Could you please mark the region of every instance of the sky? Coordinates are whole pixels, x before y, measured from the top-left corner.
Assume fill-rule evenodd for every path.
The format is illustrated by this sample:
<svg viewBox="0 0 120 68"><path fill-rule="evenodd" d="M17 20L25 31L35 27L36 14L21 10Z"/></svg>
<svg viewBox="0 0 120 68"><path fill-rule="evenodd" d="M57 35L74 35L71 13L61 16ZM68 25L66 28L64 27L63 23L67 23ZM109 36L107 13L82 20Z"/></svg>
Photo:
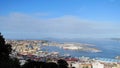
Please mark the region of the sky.
<svg viewBox="0 0 120 68"><path fill-rule="evenodd" d="M0 0L0 31L4 36L5 38L10 39L33 39L52 38L120 38L120 0Z"/></svg>

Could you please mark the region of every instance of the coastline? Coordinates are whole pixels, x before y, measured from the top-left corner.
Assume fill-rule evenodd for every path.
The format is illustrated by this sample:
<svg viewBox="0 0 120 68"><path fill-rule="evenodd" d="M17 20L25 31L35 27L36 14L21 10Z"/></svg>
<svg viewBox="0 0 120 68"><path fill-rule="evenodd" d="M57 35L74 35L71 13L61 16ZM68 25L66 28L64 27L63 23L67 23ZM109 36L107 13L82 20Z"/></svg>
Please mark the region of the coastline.
<svg viewBox="0 0 120 68"><path fill-rule="evenodd" d="M47 43L49 44L45 46L56 46L63 49L68 50L75 50L89 52L93 52L97 53L98 52L103 52L101 50L95 47L94 46L96 45L89 44L75 43L69 43L71 42L68 43L64 42L66 43L62 43L50 42L52 43Z"/></svg>

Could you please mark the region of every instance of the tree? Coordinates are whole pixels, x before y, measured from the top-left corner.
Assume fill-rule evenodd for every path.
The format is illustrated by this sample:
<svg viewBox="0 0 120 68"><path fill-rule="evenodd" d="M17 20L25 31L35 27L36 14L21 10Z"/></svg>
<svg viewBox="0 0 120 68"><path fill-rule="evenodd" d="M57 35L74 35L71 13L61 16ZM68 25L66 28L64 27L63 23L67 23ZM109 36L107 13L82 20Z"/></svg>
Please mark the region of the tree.
<svg viewBox="0 0 120 68"><path fill-rule="evenodd" d="M0 32L0 60L8 60L9 56L10 52L11 54L12 49L10 44L5 44L5 40L1 34Z"/></svg>
<svg viewBox="0 0 120 68"><path fill-rule="evenodd" d="M49 63L45 63L43 66L43 68L58 68L58 65L56 63L52 62L47 62Z"/></svg>
<svg viewBox="0 0 120 68"><path fill-rule="evenodd" d="M2 35L1 34L0 32L0 45L5 45L5 41Z"/></svg>
<svg viewBox="0 0 120 68"><path fill-rule="evenodd" d="M57 61L57 63L59 67L60 68L68 68L68 64L65 60L61 59Z"/></svg>
<svg viewBox="0 0 120 68"><path fill-rule="evenodd" d="M47 66L45 62L41 62L28 59L26 63L21 67L24 68L48 68L48 64Z"/></svg>
<svg viewBox="0 0 120 68"><path fill-rule="evenodd" d="M90 68L88 66L84 66L83 68Z"/></svg>
<svg viewBox="0 0 120 68"><path fill-rule="evenodd" d="M10 44L6 44L5 41L5 40L1 34L0 32L0 68L19 68L20 66L19 60L16 58L12 58L8 55L11 54L12 49Z"/></svg>

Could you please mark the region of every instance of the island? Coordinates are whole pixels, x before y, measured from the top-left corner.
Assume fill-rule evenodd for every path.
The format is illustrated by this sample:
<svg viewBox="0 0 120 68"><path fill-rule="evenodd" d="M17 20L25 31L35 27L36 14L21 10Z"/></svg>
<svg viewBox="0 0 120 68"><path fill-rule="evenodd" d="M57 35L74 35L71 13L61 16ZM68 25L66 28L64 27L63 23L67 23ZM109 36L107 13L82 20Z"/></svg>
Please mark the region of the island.
<svg viewBox="0 0 120 68"><path fill-rule="evenodd" d="M111 40L120 41L120 38L110 38Z"/></svg>

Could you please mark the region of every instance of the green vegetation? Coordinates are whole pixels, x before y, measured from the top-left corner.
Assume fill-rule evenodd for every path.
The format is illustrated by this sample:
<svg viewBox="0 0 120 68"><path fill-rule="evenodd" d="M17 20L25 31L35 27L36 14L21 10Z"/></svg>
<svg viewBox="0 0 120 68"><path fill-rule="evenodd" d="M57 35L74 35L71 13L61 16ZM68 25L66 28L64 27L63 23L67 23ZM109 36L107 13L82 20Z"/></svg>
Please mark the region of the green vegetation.
<svg viewBox="0 0 120 68"><path fill-rule="evenodd" d="M11 45L10 44L6 44L5 41L5 40L1 34L0 32L0 68L20 68L20 64L18 59L16 58L12 58L8 55L10 55L12 51Z"/></svg>

